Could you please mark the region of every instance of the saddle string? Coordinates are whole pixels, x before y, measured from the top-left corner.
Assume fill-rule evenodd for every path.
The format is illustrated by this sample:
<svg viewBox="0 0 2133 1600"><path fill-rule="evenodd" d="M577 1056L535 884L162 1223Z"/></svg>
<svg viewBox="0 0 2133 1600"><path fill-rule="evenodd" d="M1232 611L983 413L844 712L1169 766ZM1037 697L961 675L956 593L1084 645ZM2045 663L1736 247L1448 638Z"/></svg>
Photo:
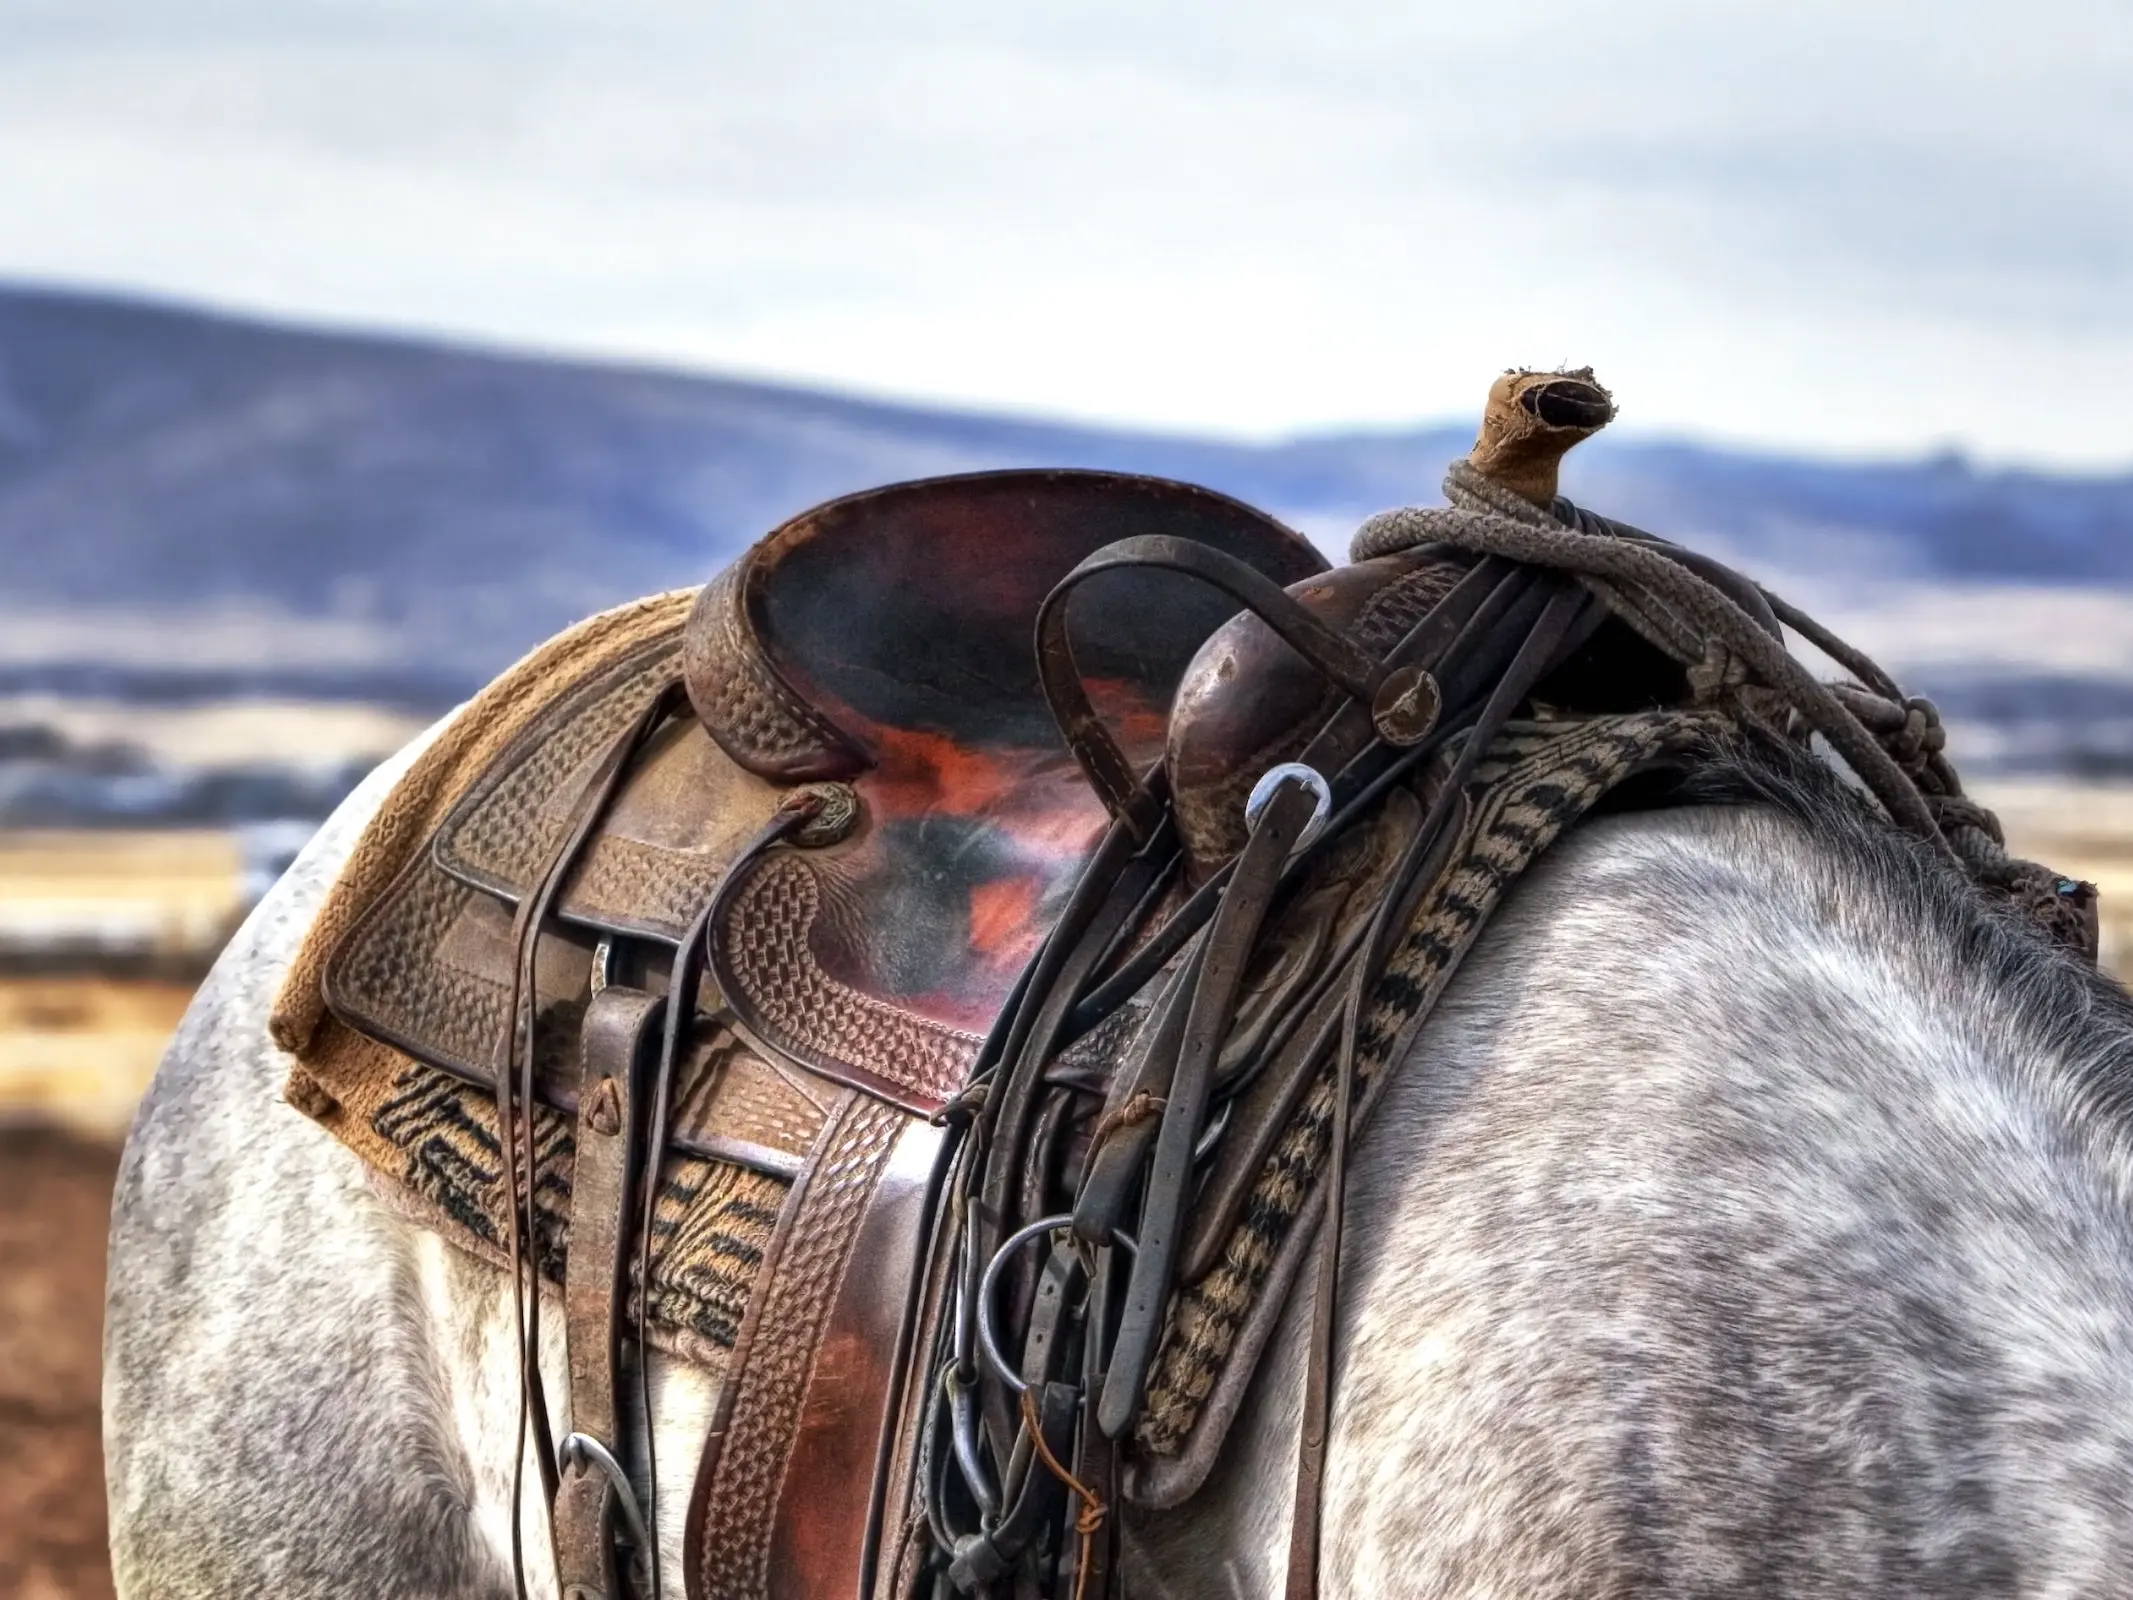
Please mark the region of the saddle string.
<svg viewBox="0 0 2133 1600"><path fill-rule="evenodd" d="M715 892L683 935L670 968L659 1054L652 1084L638 1236L637 1386L645 1430L647 1470L646 1515L652 1600L663 1600L663 1568L659 1548L658 1463L649 1378L649 1332L653 1316L651 1259L661 1172L669 1138L668 1124L676 1071L695 1011L695 996L707 958L705 945L722 897Z"/></svg>
<svg viewBox="0 0 2133 1600"><path fill-rule="evenodd" d="M538 999L536 975L539 941L564 886L599 827L640 747L681 703L682 685L676 681L663 684L628 728L611 743L569 812L561 835L535 885L516 908L511 936L516 954L497 1071L500 1174L506 1190L506 1249L512 1264L513 1300L520 1378L511 1490L513 1582L520 1600L526 1594L522 1527L523 1467L529 1430L542 1483L544 1516L549 1516L558 1484L558 1467L539 1360L540 1282L537 1201L539 1148L536 1105ZM524 1158L525 1183L520 1185L521 1153Z"/></svg>
<svg viewBox="0 0 2133 1600"><path fill-rule="evenodd" d="M1074 1600L1084 1600L1088 1581L1094 1563L1092 1554L1096 1535L1104 1525L1108 1508L1101 1494L1079 1478L1059 1460L1045 1439L1032 1390L1024 1388L1019 1399L1024 1426L1043 1465L1067 1488L1081 1500L1082 1508L1075 1518L1075 1529L1082 1542L1076 1569Z"/></svg>
<svg viewBox="0 0 2133 1600"><path fill-rule="evenodd" d="M1005 1181L1021 1167L1021 1135L1053 1048L1103 1019L1205 929L1200 951L1216 939L1208 919L1249 928L1248 949L1273 898L1303 874L1312 851L1291 851L1295 833L1277 849L1270 835L1260 849L1275 852L1272 873L1238 893L1232 860L1137 948L1131 943L1161 898L1144 889L1133 896L1125 921L1102 937L1100 957L1076 961L1064 945L1096 943L1091 918L1062 919L981 1057L981 1080L992 1084L971 1122L996 1135L984 1158L961 1164L982 1190L982 1205L960 1208L964 1229L952 1353L943 1348L933 1430L945 1422L953 1437L953 1458L980 1516L976 1533L958 1533L946 1502L949 1453L935 1448L927 1481L927 1523L961 1587L981 1587L1021 1552L1001 1539L1015 1519L983 1464L986 1456L1009 1463L1010 1478L1034 1448L1025 1416L1000 1424L1008 1385L989 1384L969 1366L970 1329L1005 1248L1002 1238L1032 1191ZM1509 683L1482 666L1452 674L1451 715L1424 731L1417 748L1399 750L1365 734L1358 752L1352 697L1306 749L1323 761L1347 755L1334 790L1342 803L1315 850L1372 810L1386 792L1444 746L1459 741L1449 784L1435 789L1424 825L1395 878L1442 868L1456 831L1450 824L1480 752L1542 674L1590 636L1605 608L1558 576L1485 558L1369 673L1345 672L1333 679L1351 692L1370 687L1407 658L1433 665L1495 637L1517 640ZM1092 1141L1075 1230L1099 1246L1081 1318L1086 1405L1103 1397L1079 1429L1077 1454L1092 1480L1108 1476L1110 1437L1123 1430L1135 1410L1176 1261L1169 1217L1198 1164L1220 1136L1221 1118L1209 1115L1212 1096L1240 1091L1246 1080L1216 1082L1192 1064L1183 1106L1164 1093L1158 1135L1170 1133L1168 1159L1146 1197L1138 1239L1108 1218L1085 1215L1090 1186L1106 1163L1108 1140ZM1234 1020L1233 972L1207 989L1198 1034L1220 1043ZM1365 994L1383 965L1384 935L1358 963L1356 937L1344 941L1331 973L1346 967ZM1152 827L1139 803L1129 798L1117 820L1142 847L1135 860L1149 861L1170 807ZM1113 547L1084 565L1094 571L1131 561L1170 566L1173 552L1156 541L1149 550ZM1076 892L1116 905L1121 872L1093 864ZM1110 1262L1121 1247L1134 1262L1122 1308L1104 1309ZM1200 996L1206 969L1196 955L1175 978L1172 1005ZM1427 885L1395 882L1379 912L1386 925ZM1079 1584L1105 1563L1086 1537L1072 1556ZM965 1385L973 1375L991 1393L983 1426L971 1416ZM1064 1034L1056 1027L1062 993L1073 1005ZM1138 789L1150 797L1161 779L1159 768ZM1132 950L1112 969L1113 950ZM1174 870L1173 857L1150 882ZM1487 689L1483 706L1465 704Z"/></svg>

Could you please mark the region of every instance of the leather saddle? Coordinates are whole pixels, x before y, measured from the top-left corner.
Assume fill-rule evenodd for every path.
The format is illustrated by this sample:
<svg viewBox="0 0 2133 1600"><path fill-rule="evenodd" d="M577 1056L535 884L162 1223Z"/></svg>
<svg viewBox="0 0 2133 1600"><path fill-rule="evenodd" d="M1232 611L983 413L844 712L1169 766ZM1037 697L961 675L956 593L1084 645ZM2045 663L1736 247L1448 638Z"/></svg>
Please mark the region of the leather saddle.
<svg viewBox="0 0 2133 1600"><path fill-rule="evenodd" d="M1722 568L1550 499L1554 458L1612 414L1590 374L1512 375L1500 384L1481 445L1519 495L1490 538L1583 540L1559 562L1420 540L1331 571L1304 539L1232 499L1181 484L1101 473L1014 471L900 485L832 502L777 529L701 592L688 616L585 673L506 745L334 951L324 997L343 1023L495 1097L503 1256L542 1277L537 1116L564 1119L573 1151L561 1278L570 1370L567 1435L548 1439L537 1363L522 1362L563 1592L575 1600L641 1591L648 1530L621 1393L655 1328L652 1258L671 1163L684 1156L776 1180L776 1223L744 1266L746 1313L720 1347L720 1405L692 1489L685 1561L690 1595L1105 1594L1112 1507L1174 1505L1204 1479L1242 1380L1323 1217L1289 1592L1312 1594L1345 1148L1372 1082L1508 879L1582 809L1634 775L1662 782L1683 745L1714 727L1694 675L1725 681L1728 657L1682 619L1720 617L1735 654L1758 660L1780 630L1762 591ZM1489 834L1471 812L1488 763L1582 727ZM1230 1372L1195 1370L1170 1347L1191 1293L1217 1303ZM1245 1282L1224 1250L1268 1218ZM537 1347L540 1295L530 1295L521 1355Z"/></svg>
<svg viewBox="0 0 2133 1600"><path fill-rule="evenodd" d="M696 1476L687 1546L691 1594L847 1594L902 1581L885 1526L920 1471L915 1400L950 1290L928 1257L965 1095L1015 1052L1079 1083L1084 1112L1036 1129L1010 1106L975 1235L989 1254L1049 1175L1080 1159L1114 1217L1159 1134L1149 1120L1097 1151L1088 1126L1175 1091L1158 1077L1195 986L1157 983L1225 889L1250 838L1246 803L1259 776L1296 758L1339 773L1410 718L1414 743L1453 709L1470 722L1516 644L1546 615L1559 625L1537 668L1587 653L1573 680L1589 698L1647 698L1669 665L1626 634L1595 654L1600 618L1522 570L1416 550L1331 571L1310 544L1265 516L1207 490L1145 478L1047 470L903 484L825 504L778 529L702 590L685 623L587 674L504 748L334 955L325 998L349 1026L496 1094L507 1115L541 1105L572 1118L576 1150L564 1295L573 1392L550 1499L566 1592L622 1594L635 1494L620 1463L633 1236L647 1169L672 1152L731 1163L789 1184L725 1369L720 1416ZM1282 1055L1232 1107L1229 1149L1181 1225L1175 1270L1140 1292L1134 1348L1146 1363L1167 1282L1205 1277L1323 1047L1330 1000L1304 991L1377 903L1421 814L1411 796L1343 846L1274 927L1245 929L1231 981L1246 990L1228 1056ZM1026 1032L1064 922L1087 953L1079 1019L1059 1009ZM1138 909L1175 911L1155 938L1116 914L1107 941L1087 938L1090 883ZM1205 1454L1184 1473L1156 1471L1152 1499L1174 1499L1206 1470ZM955 1580L984 1587L984 1569L965 1560Z"/></svg>
<svg viewBox="0 0 2133 1600"><path fill-rule="evenodd" d="M1292 531L1219 493L1154 479L1091 472L1010 471L897 485L819 506L769 535L702 591L683 629L645 642L574 685L491 761L414 861L340 944L325 974L326 1003L349 1026L518 1106L543 1105L572 1119L577 1147L565 1292L572 1355L571 1436L555 1446L558 1564L585 1593L621 1592L613 1553L625 1488L586 1463L618 1454L633 1212L652 1148L741 1165L791 1185L726 1370L726 1411L698 1473L690 1543L692 1592L830 1593L862 1568L879 1448L887 1435L943 1133L930 1121L969 1081L980 1051L1110 820L1055 725L1032 653L1033 620L1057 582L1105 545L1159 535L1217 552L1278 587L1323 573L1324 558ZM1136 770L1162 762L1172 699L1196 651L1236 610L1222 594L1169 571L1125 568L1090 582L1067 647L1096 710ZM1124 1023L1070 1058L1100 1072ZM810 1484L806 1500L779 1497L787 1476ZM693 1007L664 1007L667 993L694 991ZM812 1298L786 1292L812 1273Z"/></svg>

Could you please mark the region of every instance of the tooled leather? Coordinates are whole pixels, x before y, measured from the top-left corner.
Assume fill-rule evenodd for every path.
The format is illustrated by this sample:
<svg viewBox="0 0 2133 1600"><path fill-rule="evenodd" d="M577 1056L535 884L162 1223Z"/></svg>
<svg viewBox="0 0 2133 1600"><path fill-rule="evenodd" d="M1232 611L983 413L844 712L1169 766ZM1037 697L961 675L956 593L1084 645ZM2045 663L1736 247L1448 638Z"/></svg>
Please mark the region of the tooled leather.
<svg viewBox="0 0 2133 1600"><path fill-rule="evenodd" d="M568 884L558 907L562 916L616 931L646 934L672 942L679 941L710 898L724 872L726 858L671 851L606 834L592 843Z"/></svg>
<svg viewBox="0 0 2133 1600"><path fill-rule="evenodd" d="M786 791L745 771L692 719L672 723L653 739L617 795L597 837L589 845L565 887L559 909L564 918L678 942L709 900L727 865L774 812ZM586 778L578 775L548 803L551 810L565 812Z"/></svg>
<svg viewBox="0 0 2133 1600"><path fill-rule="evenodd" d="M701 721L723 749L746 768L765 777L832 778L852 776L869 763L850 739L790 689L771 665L745 613L746 584L757 555L753 552L706 585L684 628L681 662L688 695Z"/></svg>
<svg viewBox="0 0 2133 1600"><path fill-rule="evenodd" d="M509 911L418 858L414 871L353 935L329 971L329 999L338 1015L361 1030L472 1083L488 1085L493 1068L490 1057L510 1000L507 978ZM750 1159L732 1146L753 1146L797 1161L811 1148L825 1117L826 1096L811 1099L790 1071L767 1064L727 1029L719 1026L691 1050L681 1065L671 1132L677 1147L703 1155ZM549 936L542 941L537 1078L551 1103L569 1105L572 1099L551 1091L567 1085L566 1063L576 1043L576 1019L588 986L590 951Z"/></svg>
<svg viewBox="0 0 2133 1600"><path fill-rule="evenodd" d="M678 658L679 638L670 636L629 655L569 693L521 734L452 810L438 830L432 849L439 866L457 878L513 899L536 878L555 849L569 820L570 807L553 803L558 795L576 797L608 747L630 727L672 675Z"/></svg>
<svg viewBox="0 0 2133 1600"><path fill-rule="evenodd" d="M813 955L809 934L823 911L824 894L812 868L791 852L768 855L739 889L714 946L714 962L738 1016L772 1046L864 1088L885 1087L931 1110L963 1086L983 1039L978 1034L950 1028L864 994L826 973Z"/></svg>
<svg viewBox="0 0 2133 1600"><path fill-rule="evenodd" d="M557 910L567 920L676 942L708 901L728 861L774 809L781 791L740 770L696 724L677 722L656 737L617 797L599 834L589 843L563 890ZM507 756L494 779L475 787L446 820L434 847L439 865L454 876L514 903L538 874L581 792L619 732L630 725L670 668L671 651L542 720L535 745ZM651 838L632 837L633 825Z"/></svg>
<svg viewBox="0 0 2133 1600"><path fill-rule="evenodd" d="M324 996L335 1014L360 1031L475 1082L490 1083L495 1043L502 1031L509 1005L508 964L454 959L456 945L480 942L465 935L468 924L480 922L508 930L509 914L471 888L437 870L426 858L417 857L405 875L355 928L327 969ZM540 997L544 1025L536 1032L545 1045L556 1035L548 1020L558 1006L583 997L584 978L571 982L563 974L579 962L564 941L550 935L542 940Z"/></svg>
<svg viewBox="0 0 2133 1600"><path fill-rule="evenodd" d="M870 1200L906 1120L904 1113L866 1096L853 1096L826 1138L827 1144L792 1204L797 1207L750 1333L726 1431L708 1485L703 1487L694 1595L697 1600L753 1600L768 1593L774 1520L821 1340Z"/></svg>
<svg viewBox="0 0 2133 1600"><path fill-rule="evenodd" d="M761 1059L729 1030L721 1025L689 1067L687 1080L672 1114L676 1137L704 1140L734 1140L801 1157L811 1148L827 1115L824 1101L810 1096L789 1075Z"/></svg>

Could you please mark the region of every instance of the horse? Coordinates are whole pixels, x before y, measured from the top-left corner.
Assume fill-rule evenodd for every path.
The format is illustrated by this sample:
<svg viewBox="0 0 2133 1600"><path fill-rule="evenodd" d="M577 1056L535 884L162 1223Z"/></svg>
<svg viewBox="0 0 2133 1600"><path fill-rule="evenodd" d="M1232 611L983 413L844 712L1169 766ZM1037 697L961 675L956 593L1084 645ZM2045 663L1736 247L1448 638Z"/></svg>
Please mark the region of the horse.
<svg viewBox="0 0 2133 1600"><path fill-rule="evenodd" d="M2133 1594L2133 1005L2119 986L2053 949L1817 767L1750 755L1701 779L1695 803L1586 820L1515 885L1407 1051L1351 1155L1337 1304L1338 1358L1324 1488L1323 1592L1335 1596L2049 1596ZM247 921L202 987L137 1114L117 1184L105 1340L105 1441L114 1580L124 1598L509 1596L514 1515L528 1551L541 1548L537 1510L512 1500L519 1370L508 1279L403 1217L357 1159L280 1099L287 1063L266 1035L269 1000L327 885L413 749L360 786ZM1300 1295L1275 1334L1207 1486L1175 1510L1122 1514L1127 1593L1159 1597L1267 1595L1281 1586L1308 1339ZM652 1355L649 1394L665 1592L679 1595L686 1473L713 1415L716 1385L693 1367ZM552 1397L565 1389L554 1337L538 1351ZM527 1560L531 1593L555 1592L541 1560Z"/></svg>

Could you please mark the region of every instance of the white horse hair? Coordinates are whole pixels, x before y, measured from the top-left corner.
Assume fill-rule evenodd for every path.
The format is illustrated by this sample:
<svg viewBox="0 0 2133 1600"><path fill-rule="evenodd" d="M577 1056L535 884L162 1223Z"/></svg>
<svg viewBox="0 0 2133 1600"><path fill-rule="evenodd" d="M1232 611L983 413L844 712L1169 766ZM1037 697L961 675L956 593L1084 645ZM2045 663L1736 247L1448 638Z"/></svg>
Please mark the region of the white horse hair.
<svg viewBox="0 0 2133 1600"><path fill-rule="evenodd" d="M1353 1160L1323 1568L1327 1596L2125 1596L2133 1590L2133 1017L2125 992L2057 955L1812 773L1741 769L1752 803L1610 817L1575 830L1510 895L1398 1071ZM507 1280L398 1216L349 1152L285 1104L265 1016L290 952L401 759L352 796L238 936L206 982L139 1113L117 1188L106 1339L105 1436L115 1577L122 1597L508 1596L510 1489L517 1383ZM1210 1485L1182 1510L1127 1519L1134 1596L1267 1596L1280 1590L1301 1384L1301 1301L1294 1302ZM653 1362L667 1593L679 1596L682 1513L714 1386L694 1369ZM536 1592L553 1593L532 1512L523 1523ZM564 1394L560 1348L544 1349L551 1395Z"/></svg>

